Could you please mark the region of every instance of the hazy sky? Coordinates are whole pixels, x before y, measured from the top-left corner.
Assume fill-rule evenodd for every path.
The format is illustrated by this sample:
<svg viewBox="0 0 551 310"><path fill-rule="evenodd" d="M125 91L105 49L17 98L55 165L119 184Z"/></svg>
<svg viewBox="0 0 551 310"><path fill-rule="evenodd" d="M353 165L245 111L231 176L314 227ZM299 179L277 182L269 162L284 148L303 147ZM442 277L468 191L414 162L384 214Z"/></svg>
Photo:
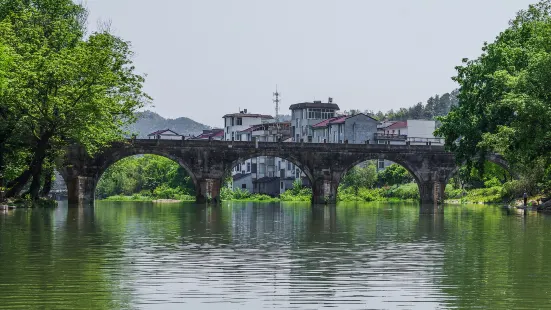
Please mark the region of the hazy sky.
<svg viewBox="0 0 551 310"><path fill-rule="evenodd" d="M341 109L386 110L408 107L433 95L452 91L457 85L450 79L455 73L454 67L465 57L476 58L484 41L492 41L507 25L517 11L538 0L221 0L86 0L90 12L90 25L93 29L99 20L110 20L115 34L132 41L136 66L140 72L147 73L146 90L154 99L153 110L165 117L175 118L185 116L212 126L222 126L222 115L246 108L251 112L275 114L272 94L277 84L282 95L281 114L289 114L288 106L297 102L334 99Z"/></svg>

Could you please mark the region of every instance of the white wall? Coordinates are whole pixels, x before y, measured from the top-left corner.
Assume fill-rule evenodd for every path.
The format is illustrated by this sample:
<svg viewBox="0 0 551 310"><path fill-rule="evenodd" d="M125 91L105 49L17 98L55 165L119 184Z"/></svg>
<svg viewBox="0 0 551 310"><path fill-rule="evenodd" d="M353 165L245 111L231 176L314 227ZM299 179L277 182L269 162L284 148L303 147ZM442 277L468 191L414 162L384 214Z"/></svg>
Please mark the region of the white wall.
<svg viewBox="0 0 551 310"><path fill-rule="evenodd" d="M434 138L433 134L435 130L435 121L419 120L408 120L407 123L408 126L407 131L408 138Z"/></svg>
<svg viewBox="0 0 551 310"><path fill-rule="evenodd" d="M247 129L254 125L262 124L262 119L259 117L242 117L242 125L237 125L237 117L233 117L228 117L224 118L224 124L225 140L230 141L232 140L232 131L234 134L235 140L239 141L242 136L238 138L236 133ZM234 126L231 126L231 119L234 118Z"/></svg>

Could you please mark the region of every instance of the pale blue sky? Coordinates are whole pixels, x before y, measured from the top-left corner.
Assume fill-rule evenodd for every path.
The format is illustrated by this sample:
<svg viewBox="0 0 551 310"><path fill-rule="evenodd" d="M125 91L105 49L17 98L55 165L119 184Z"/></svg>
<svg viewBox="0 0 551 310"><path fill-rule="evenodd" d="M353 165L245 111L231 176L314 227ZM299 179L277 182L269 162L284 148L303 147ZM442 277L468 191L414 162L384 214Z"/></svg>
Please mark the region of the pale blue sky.
<svg viewBox="0 0 551 310"><path fill-rule="evenodd" d="M139 71L147 73L146 90L154 99L154 110L163 116L172 118L184 116L212 126L222 126L222 115L246 108L251 112L275 114L271 96L277 83L283 95L281 114L289 114L289 104L333 97L342 110L355 109L386 110L410 106L435 94L448 92L457 87L450 77L455 74L454 68L464 57L477 58L484 41L492 41L508 24L518 10L526 8L537 0L405 0L383 1L359 0L87 0L86 4L90 11L90 25L93 29L98 20L110 20L114 33L132 42L135 53L135 64Z"/></svg>

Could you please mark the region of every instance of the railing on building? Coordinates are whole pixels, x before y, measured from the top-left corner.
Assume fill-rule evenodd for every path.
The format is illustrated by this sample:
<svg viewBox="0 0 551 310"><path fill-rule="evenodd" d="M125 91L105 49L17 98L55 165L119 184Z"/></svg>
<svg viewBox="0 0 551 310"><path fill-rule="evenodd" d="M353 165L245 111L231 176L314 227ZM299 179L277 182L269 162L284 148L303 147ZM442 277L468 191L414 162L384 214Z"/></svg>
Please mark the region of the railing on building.
<svg viewBox="0 0 551 310"><path fill-rule="evenodd" d="M426 143L435 144L444 144L444 141L446 141L442 138L424 138L414 137L411 137L407 138L407 141L411 143L419 143L428 144Z"/></svg>
<svg viewBox="0 0 551 310"><path fill-rule="evenodd" d="M406 136L408 135L391 134L375 133L375 139L383 140L395 140L406 141L408 137Z"/></svg>

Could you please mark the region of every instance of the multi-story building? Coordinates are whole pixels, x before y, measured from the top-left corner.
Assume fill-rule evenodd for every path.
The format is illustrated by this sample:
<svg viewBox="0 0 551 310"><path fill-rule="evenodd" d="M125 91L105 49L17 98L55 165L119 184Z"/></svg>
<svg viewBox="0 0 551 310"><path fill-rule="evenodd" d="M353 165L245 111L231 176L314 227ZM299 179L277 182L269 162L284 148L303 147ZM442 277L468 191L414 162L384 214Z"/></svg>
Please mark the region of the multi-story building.
<svg viewBox="0 0 551 310"><path fill-rule="evenodd" d="M283 192L291 187L294 180L301 177L302 172L293 163L281 158L266 156L261 156L245 160L236 164L232 171L234 177L233 188L247 189L252 192L264 193L272 195L276 195ZM273 121L273 117L268 115L254 114L250 114L245 110L239 113L224 115L224 122L225 126L224 135L224 140L231 141L248 141L271 142L284 141L290 137L290 122L283 122L277 123ZM276 187L280 192L274 193ZM273 184L277 178L277 186Z"/></svg>
<svg viewBox="0 0 551 310"><path fill-rule="evenodd" d="M313 133L312 126L319 123L324 120L330 119L335 117L336 113L339 109L338 105L333 102L332 98L329 98L328 103L323 103L320 101L298 103L290 106L291 114L291 134L294 142L313 142Z"/></svg>
<svg viewBox="0 0 551 310"><path fill-rule="evenodd" d="M344 142L356 144L371 144L375 143L374 137L377 132L377 127L378 121L371 117L362 113L352 115L344 115L328 119L318 123L312 126L313 134L313 142L322 143L344 143Z"/></svg>
<svg viewBox="0 0 551 310"><path fill-rule="evenodd" d="M224 136L224 140L229 141L241 141L242 136L238 133L253 126L269 122L273 122L273 117L269 115L253 114L247 113L247 108L237 113L231 114L227 114L223 116L224 120L224 127L225 131Z"/></svg>

